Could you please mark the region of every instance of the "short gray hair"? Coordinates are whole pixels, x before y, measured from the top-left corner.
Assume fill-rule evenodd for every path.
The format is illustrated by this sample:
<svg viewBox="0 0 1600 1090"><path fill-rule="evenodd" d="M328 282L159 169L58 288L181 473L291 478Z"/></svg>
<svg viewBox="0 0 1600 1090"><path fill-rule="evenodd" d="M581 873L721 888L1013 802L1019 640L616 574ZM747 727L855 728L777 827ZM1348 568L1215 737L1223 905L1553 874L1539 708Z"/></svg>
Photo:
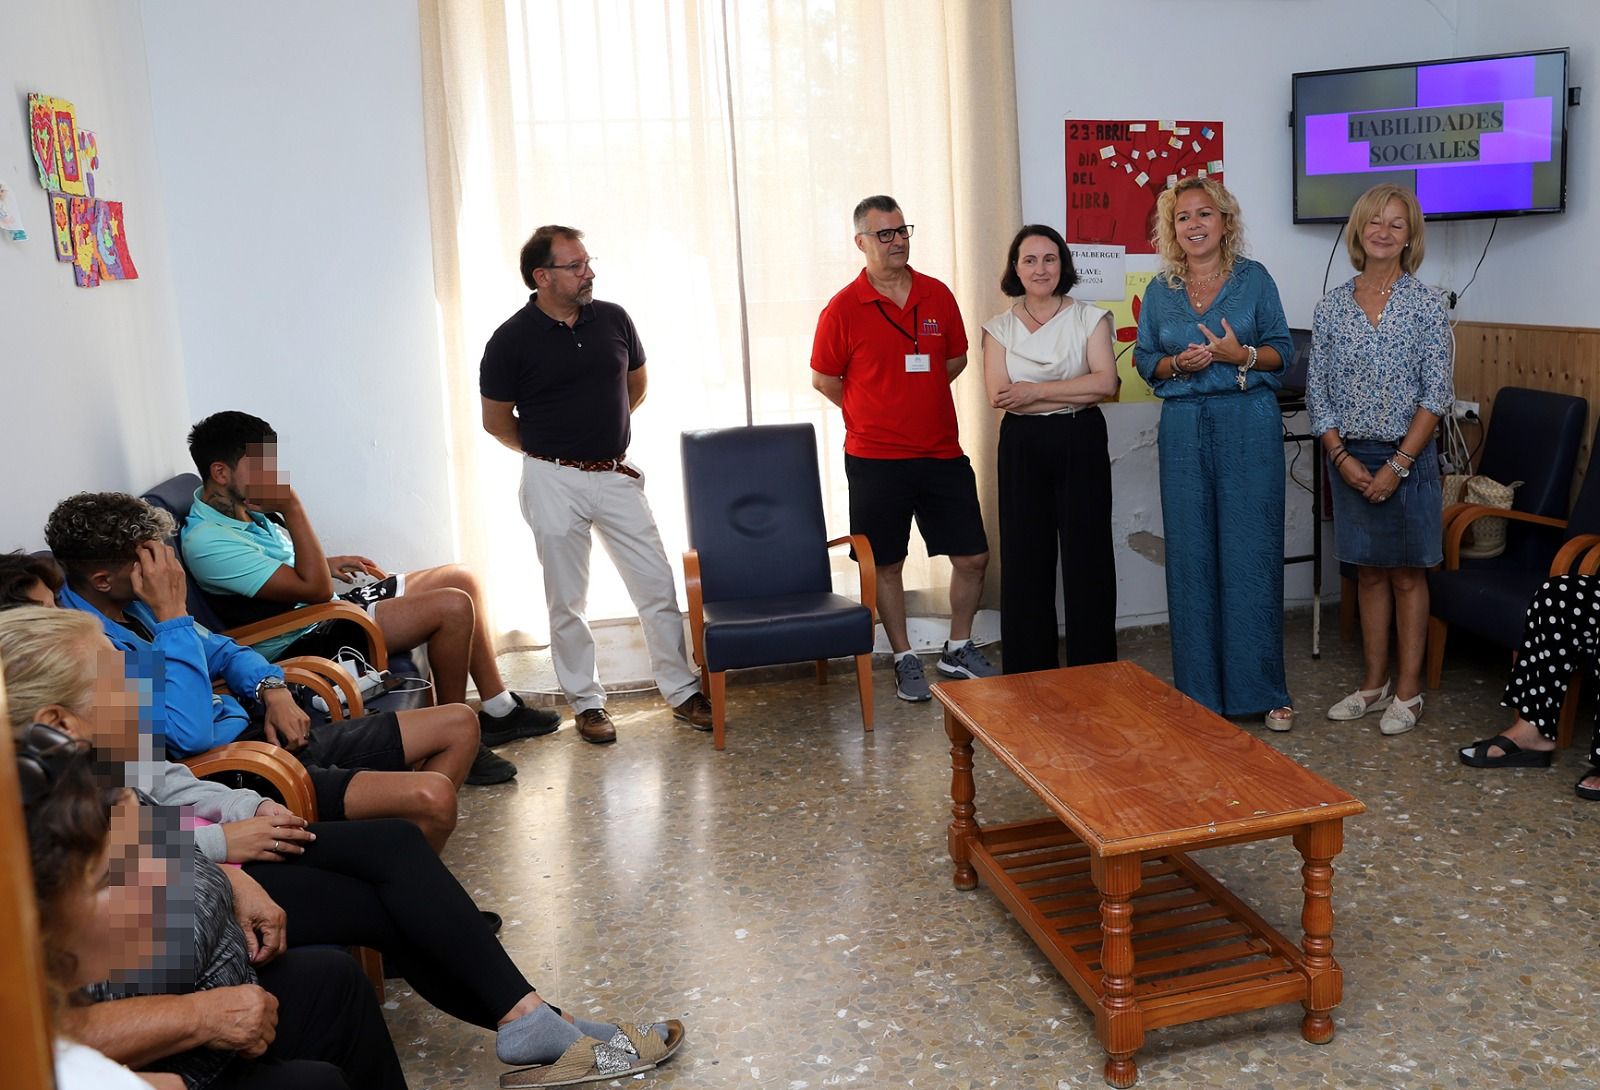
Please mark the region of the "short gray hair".
<svg viewBox="0 0 1600 1090"><path fill-rule="evenodd" d="M854 209L853 218L854 227L857 233L864 231L868 213L874 211L882 212L887 214L900 211L900 207L893 197L886 195L875 195L862 199Z"/></svg>

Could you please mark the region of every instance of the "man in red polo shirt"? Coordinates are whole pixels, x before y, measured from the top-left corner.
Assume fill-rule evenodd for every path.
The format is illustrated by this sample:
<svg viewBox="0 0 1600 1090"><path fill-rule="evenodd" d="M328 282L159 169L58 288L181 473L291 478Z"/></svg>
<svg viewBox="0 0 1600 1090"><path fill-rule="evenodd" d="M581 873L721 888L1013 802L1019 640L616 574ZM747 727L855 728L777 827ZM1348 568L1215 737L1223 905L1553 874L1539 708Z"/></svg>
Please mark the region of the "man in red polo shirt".
<svg viewBox="0 0 1600 1090"><path fill-rule="evenodd" d="M970 641L972 623L982 590L988 555L973 471L960 446L950 385L966 366L967 339L956 301L945 284L914 271L908 264L912 230L893 198L882 195L865 198L854 211L855 243L866 257L863 273L829 301L818 322L811 363L813 386L844 411L851 532L867 535L876 561L878 611L896 660L897 697L914 703L931 699L921 663L909 649L902 572L913 516L930 555L948 555L952 561L950 635L936 668L951 677L986 677L998 672Z"/></svg>

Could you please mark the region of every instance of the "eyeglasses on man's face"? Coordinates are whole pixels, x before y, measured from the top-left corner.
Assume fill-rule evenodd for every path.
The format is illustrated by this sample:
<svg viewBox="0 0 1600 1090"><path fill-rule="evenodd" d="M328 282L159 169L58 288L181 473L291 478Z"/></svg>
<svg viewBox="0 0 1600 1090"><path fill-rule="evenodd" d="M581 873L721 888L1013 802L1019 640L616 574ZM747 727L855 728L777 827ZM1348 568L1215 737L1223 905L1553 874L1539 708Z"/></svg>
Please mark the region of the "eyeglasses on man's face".
<svg viewBox="0 0 1600 1090"><path fill-rule="evenodd" d="M866 231L858 232L858 235L873 235L881 244L888 244L896 238L909 239L915 230L913 225L907 224L902 226L874 231Z"/></svg>
<svg viewBox="0 0 1600 1090"><path fill-rule="evenodd" d="M577 276L592 271L592 265L597 259L591 256L581 261L562 264L550 264L542 267L551 270L561 270Z"/></svg>

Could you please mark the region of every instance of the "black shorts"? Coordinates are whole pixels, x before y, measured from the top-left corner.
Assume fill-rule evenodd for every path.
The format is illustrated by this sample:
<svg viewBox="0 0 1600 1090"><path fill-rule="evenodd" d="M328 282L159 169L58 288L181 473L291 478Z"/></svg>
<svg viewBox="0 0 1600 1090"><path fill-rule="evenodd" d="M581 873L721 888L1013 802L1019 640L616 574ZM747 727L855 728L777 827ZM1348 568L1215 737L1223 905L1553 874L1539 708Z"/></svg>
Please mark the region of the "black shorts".
<svg viewBox="0 0 1600 1090"><path fill-rule="evenodd" d="M312 656L331 659L337 659L344 648L349 647L357 651L364 657L370 656L370 639L368 631L355 622L341 618L316 623L275 656L275 661L300 656Z"/></svg>
<svg viewBox="0 0 1600 1090"><path fill-rule="evenodd" d="M988 549L972 466L966 456L951 458L875 459L844 455L848 483L851 533L865 534L872 547L876 563L887 565L901 562L907 555L911 522L914 516L929 555L969 556L986 553Z"/></svg>
<svg viewBox="0 0 1600 1090"><path fill-rule="evenodd" d="M370 715L314 725L307 745L295 754L310 774L317 801L318 821L341 820L346 817L344 799L350 780L360 771L408 771L397 713L380 712ZM252 716L252 726L239 737L244 740L266 741L264 731Z"/></svg>

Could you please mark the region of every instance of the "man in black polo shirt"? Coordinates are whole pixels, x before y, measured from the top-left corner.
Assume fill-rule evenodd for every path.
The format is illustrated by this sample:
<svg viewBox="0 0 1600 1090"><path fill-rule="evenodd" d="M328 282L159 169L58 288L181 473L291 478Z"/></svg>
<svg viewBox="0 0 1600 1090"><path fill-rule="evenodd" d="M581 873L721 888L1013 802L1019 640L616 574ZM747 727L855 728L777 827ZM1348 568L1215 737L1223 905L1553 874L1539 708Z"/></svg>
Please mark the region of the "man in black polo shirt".
<svg viewBox="0 0 1600 1090"><path fill-rule="evenodd" d="M521 250L521 277L533 293L528 304L499 327L487 344L479 373L485 431L524 456L520 505L534 535L544 574L556 675L573 708L578 732L588 742L609 743L616 739L597 669L594 641L584 614L588 589L591 525L600 532L639 612L658 687L678 718L701 730L711 729L711 708L688 661L673 576L643 490L641 475L626 460L632 411L643 401L646 389L645 354L630 317L619 305L593 300L594 271L579 230L551 225L537 229Z"/></svg>

